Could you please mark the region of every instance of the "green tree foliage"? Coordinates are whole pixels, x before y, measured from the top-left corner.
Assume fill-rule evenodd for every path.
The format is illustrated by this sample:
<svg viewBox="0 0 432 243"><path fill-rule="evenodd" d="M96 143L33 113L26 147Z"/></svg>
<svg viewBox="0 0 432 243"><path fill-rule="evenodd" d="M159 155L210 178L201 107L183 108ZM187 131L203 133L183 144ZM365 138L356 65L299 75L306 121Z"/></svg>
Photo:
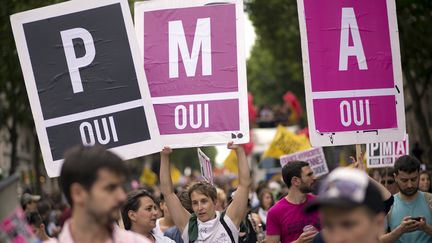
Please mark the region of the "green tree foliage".
<svg viewBox="0 0 432 243"><path fill-rule="evenodd" d="M184 168L189 167L192 169L196 170L200 170L200 167L196 148L188 148L184 149L178 149L174 150L172 155L170 159L176 166L178 168L183 172ZM210 159L214 168L215 165L215 159L217 152L215 148L216 147L203 147L202 150Z"/></svg>
<svg viewBox="0 0 432 243"><path fill-rule="evenodd" d="M268 49L259 46L262 44L258 40L252 50L251 57L247 62L248 84L248 89L254 94L258 94L254 96L254 103L259 106L270 104L274 104L279 102L281 98L281 92L275 93L275 91L280 90L285 88L279 87L285 83L279 82L276 72L277 72L276 64L273 56Z"/></svg>
<svg viewBox="0 0 432 243"><path fill-rule="evenodd" d="M254 94L257 105L272 104L281 103L283 94L289 90L293 91L304 105L304 90L299 27L297 13L297 6L295 0L252 0L246 3L246 8L253 23L258 38L251 54L248 64L248 83L250 91Z"/></svg>
<svg viewBox="0 0 432 243"><path fill-rule="evenodd" d="M193 170L200 171L200 166L199 162L196 148L186 148L182 149L174 149L172 154L170 156L170 163L178 169L179 169L182 174L187 166ZM215 165L215 160L217 152L215 147L201 147L201 149L210 159L214 169ZM160 165L160 158L159 154L154 154L152 155L148 155L152 161L152 169L155 173L159 175Z"/></svg>
<svg viewBox="0 0 432 243"><path fill-rule="evenodd" d="M430 26L432 22L432 1L419 1L399 0L397 4L399 34L401 49L402 66L404 77L405 94L409 93L412 104L407 104L411 109L407 110L414 113L415 120L420 130L409 132L416 132L420 139L420 143L426 151L427 162L432 158L432 143L431 134L432 120L427 121L427 116L431 117L432 109L429 107L424 107L426 104L421 101L431 99L432 73L432 30Z"/></svg>

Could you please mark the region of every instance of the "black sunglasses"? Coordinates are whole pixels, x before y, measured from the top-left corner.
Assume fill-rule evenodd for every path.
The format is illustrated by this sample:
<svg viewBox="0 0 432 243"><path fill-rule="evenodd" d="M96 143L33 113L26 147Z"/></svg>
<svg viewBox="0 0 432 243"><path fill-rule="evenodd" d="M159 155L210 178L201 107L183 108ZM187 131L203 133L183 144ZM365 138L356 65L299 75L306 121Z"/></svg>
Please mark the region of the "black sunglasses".
<svg viewBox="0 0 432 243"><path fill-rule="evenodd" d="M394 183L396 181L392 180L390 180L384 181L386 180L381 180L381 184L385 185L386 181L388 185L390 185Z"/></svg>

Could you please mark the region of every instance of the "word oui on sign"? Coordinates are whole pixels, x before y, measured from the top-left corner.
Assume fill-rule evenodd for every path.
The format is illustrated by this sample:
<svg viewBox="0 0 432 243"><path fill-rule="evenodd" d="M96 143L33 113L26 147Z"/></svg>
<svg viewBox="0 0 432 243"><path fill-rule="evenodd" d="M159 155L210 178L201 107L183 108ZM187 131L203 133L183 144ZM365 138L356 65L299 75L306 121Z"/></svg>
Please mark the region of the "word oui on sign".
<svg viewBox="0 0 432 243"><path fill-rule="evenodd" d="M402 76L396 16L395 2L390 0L336 0L332 1L316 0L297 0L300 24L308 122L312 146L327 146L398 140L402 140L405 133L405 121Z"/></svg>

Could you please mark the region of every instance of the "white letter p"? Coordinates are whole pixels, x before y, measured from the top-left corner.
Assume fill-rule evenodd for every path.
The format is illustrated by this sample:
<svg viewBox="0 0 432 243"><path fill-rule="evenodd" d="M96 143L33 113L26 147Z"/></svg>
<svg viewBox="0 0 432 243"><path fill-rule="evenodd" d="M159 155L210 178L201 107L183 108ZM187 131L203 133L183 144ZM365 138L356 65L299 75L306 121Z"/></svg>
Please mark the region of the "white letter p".
<svg viewBox="0 0 432 243"><path fill-rule="evenodd" d="M79 71L79 68L87 66L94 60L95 55L95 51L94 42L92 37L90 33L86 30L82 28L76 28L72 29L66 30L60 32L62 40L68 67L72 85L73 92L76 93L83 92L83 88L81 79ZM85 55L81 57L77 57L74 49L73 40L78 38L83 40L84 45L85 49Z"/></svg>

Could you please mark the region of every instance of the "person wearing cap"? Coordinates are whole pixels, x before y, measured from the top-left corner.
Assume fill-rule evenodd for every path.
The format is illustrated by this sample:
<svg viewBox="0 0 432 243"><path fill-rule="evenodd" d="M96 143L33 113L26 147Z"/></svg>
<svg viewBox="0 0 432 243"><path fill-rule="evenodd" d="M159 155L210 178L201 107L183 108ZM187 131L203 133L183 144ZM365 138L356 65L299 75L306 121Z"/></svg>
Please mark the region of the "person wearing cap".
<svg viewBox="0 0 432 243"><path fill-rule="evenodd" d="M330 243L340 243L344 242L355 243L379 243L379 238L384 232L385 210L382 194L374 182L373 183L364 171L352 168L337 168L327 176L320 186L317 198L309 203L304 210L307 212L312 212L319 211L322 229L321 234L325 242Z"/></svg>
<svg viewBox="0 0 432 243"><path fill-rule="evenodd" d="M289 190L288 195L284 197L271 207L267 214L266 235L266 243L276 243L281 242L283 243L294 242L298 243L303 242L312 242L313 237L317 234L320 229L319 222L318 213L316 212L308 214L304 212L304 208L308 202L312 201L316 197L311 194L316 180L312 170L307 162L301 161L294 161L286 164L282 169L282 177ZM304 230L306 226L308 230Z"/></svg>
<svg viewBox="0 0 432 243"><path fill-rule="evenodd" d="M60 187L72 209L72 214L70 219L66 221L60 234L58 239L51 239L45 242L52 243L58 242L65 243L107 243L111 242L122 243L146 243L150 242L147 238L136 233L119 228L115 223L120 217L120 210L123 204L126 200L126 194L123 188L128 174L128 170L124 162L115 154L98 145L94 146L85 146L79 145L66 152L64 162L61 169L59 181Z"/></svg>
<svg viewBox="0 0 432 243"><path fill-rule="evenodd" d="M21 197L21 205L23 209L26 213L32 212L36 212L37 210L37 202L42 198L38 195L32 195L28 193L24 193Z"/></svg>
<svg viewBox="0 0 432 243"><path fill-rule="evenodd" d="M229 142L227 147L235 151L238 159L239 175L238 173L239 184L232 202L223 213L216 211L217 192L215 187L208 182L203 181L192 184L188 189L188 193L194 213L192 215L183 207L178 198L174 193L170 172L170 167L169 156L172 151L169 147L165 147L161 153L160 179L161 183L161 191L163 194L169 210L176 225L182 233L183 242L233 242L237 243L239 240L239 230L241 221L245 218L248 208L248 201L249 189L251 182L249 169L245 153L242 147Z"/></svg>
<svg viewBox="0 0 432 243"><path fill-rule="evenodd" d="M413 242L420 243L432 242L432 195L426 192L419 191L420 163L416 158L408 155L404 155L396 160L394 166L395 180L400 192L395 195L395 201L393 206L387 216L387 228L389 232L381 237L381 241L385 243L388 242L409 243Z"/></svg>

